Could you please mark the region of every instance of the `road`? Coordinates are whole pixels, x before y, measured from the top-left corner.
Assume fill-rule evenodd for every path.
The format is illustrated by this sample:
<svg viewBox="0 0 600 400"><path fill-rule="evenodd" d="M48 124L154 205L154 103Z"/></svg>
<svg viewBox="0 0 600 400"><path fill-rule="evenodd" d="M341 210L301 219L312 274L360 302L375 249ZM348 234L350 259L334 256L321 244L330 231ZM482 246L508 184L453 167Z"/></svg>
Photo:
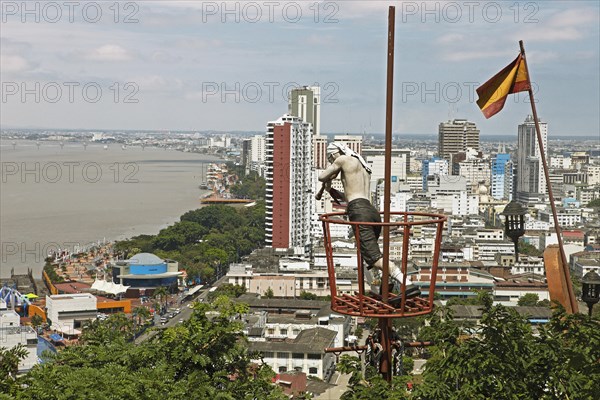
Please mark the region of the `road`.
<svg viewBox="0 0 600 400"><path fill-rule="evenodd" d="M155 336L160 330L172 327L179 323L180 319L187 321L191 316L194 311L187 306L196 301L205 302L208 296L211 287L217 287L225 283L226 283L226 277L223 277L216 281L212 286L200 291L198 295L194 299L182 302L180 306L181 312L170 319L163 325L159 325L148 329L144 334L135 339L135 343L139 344ZM170 308L168 312L172 312L175 308Z"/></svg>

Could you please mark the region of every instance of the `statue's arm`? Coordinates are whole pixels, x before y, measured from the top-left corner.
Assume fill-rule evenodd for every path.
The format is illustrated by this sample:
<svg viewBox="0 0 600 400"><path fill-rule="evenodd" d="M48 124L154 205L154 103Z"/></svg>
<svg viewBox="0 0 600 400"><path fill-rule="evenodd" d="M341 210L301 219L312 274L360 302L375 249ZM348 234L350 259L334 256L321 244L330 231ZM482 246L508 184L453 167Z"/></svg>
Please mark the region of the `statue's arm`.
<svg viewBox="0 0 600 400"><path fill-rule="evenodd" d="M327 183L336 178L342 168L341 164L337 162L337 159L335 162L330 165L320 174L318 178L320 182L324 182Z"/></svg>

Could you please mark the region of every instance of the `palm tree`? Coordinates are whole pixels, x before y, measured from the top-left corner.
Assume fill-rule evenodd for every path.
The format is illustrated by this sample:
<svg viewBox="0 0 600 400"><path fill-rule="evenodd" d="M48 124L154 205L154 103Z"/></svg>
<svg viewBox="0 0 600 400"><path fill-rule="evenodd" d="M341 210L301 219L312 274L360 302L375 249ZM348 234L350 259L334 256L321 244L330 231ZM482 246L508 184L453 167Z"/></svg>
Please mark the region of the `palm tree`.
<svg viewBox="0 0 600 400"><path fill-rule="evenodd" d="M133 309L132 315L137 319L137 324L140 325L142 324L142 319L144 322L151 316L150 312L146 307L142 306L139 306Z"/></svg>
<svg viewBox="0 0 600 400"><path fill-rule="evenodd" d="M134 341L138 331L139 327L142 325L141 322L142 318L143 319L145 324L147 320L150 316L151 315L149 311L146 307L140 306L139 306L135 308L134 309L132 313L132 318L134 323L133 332L133 337Z"/></svg>
<svg viewBox="0 0 600 400"><path fill-rule="evenodd" d="M31 323L35 330L37 331L37 328L43 323L43 319L40 315L34 314L31 319Z"/></svg>
<svg viewBox="0 0 600 400"><path fill-rule="evenodd" d="M154 290L153 297L159 300L160 302L162 299L162 308L166 308L167 301L168 295L168 291L166 287L159 287Z"/></svg>

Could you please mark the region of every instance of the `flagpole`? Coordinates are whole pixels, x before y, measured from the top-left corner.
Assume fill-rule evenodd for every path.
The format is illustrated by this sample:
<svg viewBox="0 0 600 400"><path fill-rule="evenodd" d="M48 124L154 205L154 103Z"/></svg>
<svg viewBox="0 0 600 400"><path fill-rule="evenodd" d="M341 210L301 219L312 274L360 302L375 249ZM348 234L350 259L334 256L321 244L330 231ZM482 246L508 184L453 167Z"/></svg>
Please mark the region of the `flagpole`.
<svg viewBox="0 0 600 400"><path fill-rule="evenodd" d="M391 182L390 184L391 168L392 129L393 113L393 93L394 59L395 19L395 6L389 6L388 13L388 32L387 65L386 104L386 123L385 130L386 134L385 145L385 165L384 196L383 200L384 206L384 215L383 222L388 223L390 220L390 212ZM378 321L378 326L380 330L380 343L382 346L382 355L380 363L380 371L384 379L391 384L393 373L392 346L391 345L393 335L391 318L380 318ZM389 267L389 243L390 227L387 225L383 225L383 265L381 287L382 302L387 303L389 296L389 290L388 286L390 270Z"/></svg>
<svg viewBox="0 0 600 400"><path fill-rule="evenodd" d="M537 138L545 176L549 199L552 211L562 264L562 269L566 282L571 308L573 313L578 313L578 307L573 290L569 269L566 258L561 231L558 221L557 212L550 180L546 158L536 109L529 71L525 53L524 44L522 40L519 41L520 49L527 73L527 78L529 85L528 92L534 120Z"/></svg>

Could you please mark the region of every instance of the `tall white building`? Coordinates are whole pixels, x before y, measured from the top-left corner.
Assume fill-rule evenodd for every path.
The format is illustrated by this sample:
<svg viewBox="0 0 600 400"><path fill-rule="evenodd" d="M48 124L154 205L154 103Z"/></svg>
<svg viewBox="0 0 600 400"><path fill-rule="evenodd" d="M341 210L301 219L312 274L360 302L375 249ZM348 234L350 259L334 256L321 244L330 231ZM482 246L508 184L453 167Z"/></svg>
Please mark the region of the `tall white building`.
<svg viewBox="0 0 600 400"><path fill-rule="evenodd" d="M313 134L312 141L313 163L313 167L317 169L325 169L327 165L326 146L327 148L327 137L320 134L320 86L304 86L299 88L295 88L290 91L288 105L288 114L299 118L306 123L312 124Z"/></svg>
<svg viewBox="0 0 600 400"><path fill-rule="evenodd" d="M268 123L265 142L266 171L265 175L266 183L266 238L266 246L276 248L293 248L310 246L311 217L313 213L314 203L313 195L316 184L313 179L312 168L312 124L303 122L299 117L286 114L277 120Z"/></svg>
<svg viewBox="0 0 600 400"><path fill-rule="evenodd" d="M508 161L505 165L504 180L504 199L509 200L507 201L512 201L514 192L514 165L512 161Z"/></svg>
<svg viewBox="0 0 600 400"><path fill-rule="evenodd" d="M322 170L327 168L328 164L327 157L327 148L328 144L326 136L313 136L313 160L314 168L318 170Z"/></svg>
<svg viewBox="0 0 600 400"><path fill-rule="evenodd" d="M264 163L265 159L265 135L254 135L251 140L251 162L256 163Z"/></svg>
<svg viewBox="0 0 600 400"><path fill-rule="evenodd" d="M536 203L544 201L547 190L547 186L542 163L540 148L537 139L534 118L529 114L523 124L518 125L518 138L516 182L516 200L526 204ZM539 121L540 131L545 154L547 158L547 123Z"/></svg>
<svg viewBox="0 0 600 400"><path fill-rule="evenodd" d="M289 96L288 107L288 114L300 118L306 123L312 124L313 134L315 136L320 136L320 86L303 86L303 87L291 89Z"/></svg>

